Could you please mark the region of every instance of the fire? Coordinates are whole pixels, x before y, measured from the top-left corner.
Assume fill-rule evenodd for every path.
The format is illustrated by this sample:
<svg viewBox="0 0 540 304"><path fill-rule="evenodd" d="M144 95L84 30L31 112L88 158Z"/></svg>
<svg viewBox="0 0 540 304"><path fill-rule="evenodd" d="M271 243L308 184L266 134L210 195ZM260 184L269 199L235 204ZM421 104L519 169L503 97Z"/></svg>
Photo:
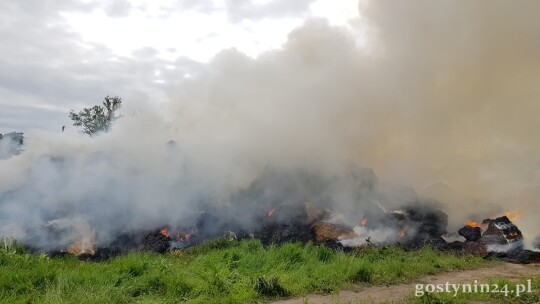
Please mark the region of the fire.
<svg viewBox="0 0 540 304"><path fill-rule="evenodd" d="M69 245L68 244L67 251L69 253L78 256L82 254L87 254L94 255L95 251L94 247L96 242L96 233L92 230L87 234L79 234L74 237Z"/></svg>
<svg viewBox="0 0 540 304"><path fill-rule="evenodd" d="M87 221L79 219L58 219L50 222L48 224L60 229L64 229L68 228L72 231L72 235L69 243L66 249L68 253L79 256L79 255L86 254L94 255L95 251L94 247L96 243L96 233L91 227Z"/></svg>
<svg viewBox="0 0 540 304"><path fill-rule="evenodd" d="M504 212L504 216L508 217L511 220L515 220L520 218L523 212L522 210L517 210L513 211L508 211Z"/></svg>
<svg viewBox="0 0 540 304"><path fill-rule="evenodd" d="M479 227L478 223L475 221L469 220L471 221L467 221L465 224L465 226L474 227Z"/></svg>
<svg viewBox="0 0 540 304"><path fill-rule="evenodd" d="M188 231L182 229L177 232L175 236L177 241L185 243L189 243L191 240L192 235L196 235L198 231L196 230L198 229L194 228Z"/></svg>
<svg viewBox="0 0 540 304"><path fill-rule="evenodd" d="M178 235L177 233L176 238L179 240L177 241L184 242L189 242L190 240L190 235L189 233L185 234L182 233L184 232L178 232Z"/></svg>
<svg viewBox="0 0 540 304"><path fill-rule="evenodd" d="M163 236L168 237L170 237L170 233L168 232L167 228L163 228L160 232Z"/></svg>
<svg viewBox="0 0 540 304"><path fill-rule="evenodd" d="M267 217L272 217L273 213L274 213L276 208L271 208L266 214Z"/></svg>
<svg viewBox="0 0 540 304"><path fill-rule="evenodd" d="M406 234L405 235L405 231L401 230L399 234L400 238L404 238Z"/></svg>
<svg viewBox="0 0 540 304"><path fill-rule="evenodd" d="M95 254L94 245L94 240L75 239L67 248L67 252L74 255L88 254L93 255Z"/></svg>
<svg viewBox="0 0 540 304"><path fill-rule="evenodd" d="M361 221L361 225L364 226L367 224L367 219L365 218L364 217Z"/></svg>

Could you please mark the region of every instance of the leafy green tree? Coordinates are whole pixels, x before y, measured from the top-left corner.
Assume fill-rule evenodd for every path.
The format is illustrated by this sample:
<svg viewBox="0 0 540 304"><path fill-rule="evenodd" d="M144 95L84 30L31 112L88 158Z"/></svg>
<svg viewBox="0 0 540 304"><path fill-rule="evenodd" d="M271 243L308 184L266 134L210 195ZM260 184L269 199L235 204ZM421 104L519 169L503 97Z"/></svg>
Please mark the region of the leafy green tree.
<svg viewBox="0 0 540 304"><path fill-rule="evenodd" d="M99 105L89 108L85 108L81 111L77 113L72 109L69 114L70 118L73 122L73 126L82 127L82 132L91 136L100 132L108 132L111 128L114 120L119 117L114 113L121 107L122 99L117 96L114 97L106 96L103 101L103 105Z"/></svg>

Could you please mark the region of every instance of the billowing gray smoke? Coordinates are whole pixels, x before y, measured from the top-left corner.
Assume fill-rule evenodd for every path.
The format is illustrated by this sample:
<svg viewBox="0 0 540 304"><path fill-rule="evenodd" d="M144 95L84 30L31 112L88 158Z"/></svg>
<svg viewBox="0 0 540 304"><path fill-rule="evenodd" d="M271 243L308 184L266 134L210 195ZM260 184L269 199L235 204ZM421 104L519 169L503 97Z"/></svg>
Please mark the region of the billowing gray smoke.
<svg viewBox="0 0 540 304"><path fill-rule="evenodd" d="M20 154L24 141L24 137L23 133L17 132L12 132L5 134L0 134L0 160L9 158L14 155Z"/></svg>
<svg viewBox="0 0 540 304"><path fill-rule="evenodd" d="M76 242L79 247L74 252L90 252L96 246L107 246L121 235L144 232L167 226L197 227L202 238L221 236L228 231L249 233L261 228L261 220L271 209L278 209L284 222L294 221L303 215L305 203L309 203L320 209L335 212L330 221L359 226L361 219L366 218L378 224L371 224L374 239L383 242L396 240L396 228L381 222L388 212L400 207L418 206L418 200L412 190L404 188L399 189L381 185L372 170L349 166L331 171L301 167L286 168L273 166L261 168L253 181L246 185L225 182L225 177L216 176L211 167L199 168L195 161L182 160L182 151L176 143L157 144L148 159L140 158L124 149L112 150L88 151L96 142L111 135L85 140L90 146L82 146L77 154L58 151L39 155L23 172L23 179L13 182L18 185L4 192L0 198L2 205L1 225L5 234L12 234L24 243L36 248L48 250L64 250ZM368 235L364 232L356 242L363 243ZM28 153L9 161L21 160ZM385 230L388 236L380 235ZM441 226L446 227L445 221Z"/></svg>
<svg viewBox="0 0 540 304"><path fill-rule="evenodd" d="M540 59L540 20L536 15L540 8L539 1L524 1L517 4L499 0L486 2L421 0L402 2L376 0L362 6L359 19L352 21L349 28L332 27L322 20L312 20L291 33L282 49L266 53L254 60L234 50L225 50L188 79L179 79L169 92L170 101L158 104L166 110L133 100L127 101L124 114L110 133L91 138L78 134L29 133L24 153L0 162L0 231L22 238L30 226L38 229L54 220L75 218L86 221L95 230L98 242L106 243L122 232L192 221L201 211L212 210L249 228L258 214L273 204L312 202L332 209L344 216L343 222L356 225L363 214L385 209L389 211L419 200L413 191L393 184L408 185L442 201L444 210L450 214L450 223L455 229L471 216L482 218L499 215L505 210L526 209L523 217L516 221L528 239L539 229L537 223L540 176L540 143L536 135L540 122L536 116L540 111ZM268 177L267 169L289 172L298 170L322 177L323 185L309 183L310 174L299 174L301 180ZM377 187L367 187L374 177L364 172L355 178L357 167L372 167L381 180ZM357 47L358 28L367 24L368 46ZM259 193L238 199L238 193L256 188ZM251 184L259 177L269 181L257 186ZM53 239L38 246L50 246ZM288 185L296 189L289 195Z"/></svg>
<svg viewBox="0 0 540 304"><path fill-rule="evenodd" d="M537 236L534 240L533 245L534 249L539 250L540 250L540 236Z"/></svg>

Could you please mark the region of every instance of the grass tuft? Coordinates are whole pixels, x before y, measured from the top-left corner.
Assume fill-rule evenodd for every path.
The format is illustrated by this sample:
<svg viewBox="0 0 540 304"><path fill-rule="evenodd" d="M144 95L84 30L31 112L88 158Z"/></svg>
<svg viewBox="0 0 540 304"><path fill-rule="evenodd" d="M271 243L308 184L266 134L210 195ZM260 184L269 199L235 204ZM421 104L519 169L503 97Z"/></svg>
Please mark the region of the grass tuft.
<svg viewBox="0 0 540 304"><path fill-rule="evenodd" d="M373 282L374 272L373 267L372 267L368 265L362 265L351 277L351 281L354 283L371 283Z"/></svg>
<svg viewBox="0 0 540 304"><path fill-rule="evenodd" d="M280 283L279 278L273 276L267 279L263 277L260 277L255 280L254 288L259 295L267 297L284 297L290 294Z"/></svg>
<svg viewBox="0 0 540 304"><path fill-rule="evenodd" d="M6 254L13 255L23 253L25 252L24 247L17 242L15 238L6 236L0 236L0 246L1 244L0 251L1 253Z"/></svg>

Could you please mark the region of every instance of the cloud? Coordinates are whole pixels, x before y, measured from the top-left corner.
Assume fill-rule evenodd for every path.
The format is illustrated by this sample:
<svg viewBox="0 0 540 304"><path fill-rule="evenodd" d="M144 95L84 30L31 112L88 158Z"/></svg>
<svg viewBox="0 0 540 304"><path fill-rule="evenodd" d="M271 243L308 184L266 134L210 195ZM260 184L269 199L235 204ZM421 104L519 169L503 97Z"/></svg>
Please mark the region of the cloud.
<svg viewBox="0 0 540 304"><path fill-rule="evenodd" d="M38 106L32 105L0 104L0 121L2 133L32 129L46 129L59 131L61 126L60 123L65 121L66 117L65 111L56 109L44 108ZM59 123L51 127L51 122L57 122ZM14 95L11 100L21 97L16 95ZM5 96L4 94L0 94L0 96Z"/></svg>
<svg viewBox="0 0 540 304"><path fill-rule="evenodd" d="M229 20L234 23L237 23L246 20L252 21L267 18L277 18L290 17L299 18L308 17L310 10L310 5L317 1L315 0L300 0L296 1L278 0L223 0L219 1L211 0L196 1L186 0L178 0L174 5L184 10L194 10L200 12L209 14L221 11L225 11Z"/></svg>
<svg viewBox="0 0 540 304"><path fill-rule="evenodd" d="M71 31L65 22L61 13L67 11L85 11L99 8L99 4L67 1L21 1L13 3L2 3L1 15L0 19L7 20L0 30L0 38L3 42L0 46L0 110L0 130L20 127L24 130L35 127L56 130L63 125L69 124L67 113L70 108L77 108L99 103L105 95L120 95L126 98L154 98L162 95L162 88L155 81L155 71L163 69L172 63L155 58L155 53L149 49L135 51L132 58L119 58L106 46L84 42L79 35ZM57 114L63 110L65 115L63 119ZM41 115L40 120L35 118Z"/></svg>
<svg viewBox="0 0 540 304"><path fill-rule="evenodd" d="M109 16L114 17L124 17L129 16L129 15L133 8L129 1L125 0L116 0L114 1L106 1L105 11Z"/></svg>
<svg viewBox="0 0 540 304"><path fill-rule="evenodd" d="M229 18L232 22L238 22L244 20L249 20L265 18L272 18L293 17L306 16L309 12L310 5L316 1L314 0L300 0L296 1L280 0L261 1L239 0L225 0L226 7Z"/></svg>
<svg viewBox="0 0 540 304"><path fill-rule="evenodd" d="M102 31L114 31L120 40L137 33L128 24L118 24L113 20L123 20L135 12L153 14L155 7L149 7L145 1L131 4L126 1L30 1L4 2L0 4L0 39L4 42L0 46L0 62L3 67L0 71L0 106L10 107L9 115L19 115L10 118L6 107L0 117L0 131L14 127L13 121L19 121L16 126L28 128L37 127L55 129L70 122L51 113L52 108L56 113L62 109L67 113L68 109L96 104L107 94L120 95L126 97L148 98L163 101L166 85L195 72L158 58L160 50L156 51L154 46L144 45L144 41L137 41L141 44L121 58L116 51L104 44L88 42L67 23L65 16L73 13L83 16L98 14L102 10L110 18L110 27ZM202 37L198 44L184 43L171 55L178 56L178 50L194 53L197 48L205 48L197 52L210 54L219 49L219 43L242 45L248 37L243 33L236 32L240 37L230 35L224 38L211 29L214 36ZM292 13L308 3L304 1L287 5L280 1L259 5L238 7L229 3L231 13L238 17L240 13L233 12L238 8L249 18L270 14ZM170 4L176 4L167 9L166 13L196 10L200 12L213 13L226 10L225 4L212 1L179 1L175 3L168 2L157 6L164 9ZM27 109L34 115L40 111L43 116L39 124L21 113ZM170 72L171 67L177 69L178 77L171 79L164 79ZM172 27L169 23L154 24L153 31L162 26ZM196 65L180 58L183 63L195 68ZM167 35L171 35L174 31L168 28ZM44 122L50 118L50 127Z"/></svg>
<svg viewBox="0 0 540 304"><path fill-rule="evenodd" d="M177 0L174 4L173 8L174 7L178 7L184 10L194 10L205 13L210 13L214 12L220 8L220 5L214 0L201 0L197 1L187 0Z"/></svg>
<svg viewBox="0 0 540 304"><path fill-rule="evenodd" d="M107 94L120 95L125 97L148 98L163 101L167 84L173 83L194 71L157 58L161 51L155 47L143 45L144 41L138 41L141 45L123 57L119 57L114 50L103 44L88 42L67 23L64 15L75 13L85 17L102 11L111 18L110 28L102 31L114 31L120 40L134 34L128 23L120 25L115 23L116 18L129 16L137 11L153 14L155 7L149 7L143 2L131 4L125 1L28 1L0 3L1 24L0 39L4 42L0 46L0 62L3 67L0 71L0 106L10 107L9 114L6 107L0 117L0 130L18 126L26 129L36 127L56 130L59 126L69 124L67 120L56 114L52 115L51 108L55 113L98 103ZM287 4L283 1L273 1L262 4L248 4L220 3L213 1L179 1L175 3L164 3L161 8L176 4L167 9L167 13L182 11L188 12L194 10L205 13L228 12L234 20L296 14L307 8L309 1L301 1ZM242 46L259 43L245 41L254 38L239 30L228 36L222 37L211 28L211 34L201 38L197 45L183 43L181 51L195 52L197 48L204 48L197 52L210 54L219 48L221 44ZM26 116L22 114L24 110L32 111L32 115L41 112L43 119L30 121L30 112ZM196 65L180 58L183 63L196 69ZM154 30L159 26L172 26L168 24L154 24ZM170 67L177 69L173 77ZM165 32L169 35L174 32L169 29ZM164 79L168 75L175 78ZM49 118L49 127L45 122ZM14 126L13 121L19 122Z"/></svg>

